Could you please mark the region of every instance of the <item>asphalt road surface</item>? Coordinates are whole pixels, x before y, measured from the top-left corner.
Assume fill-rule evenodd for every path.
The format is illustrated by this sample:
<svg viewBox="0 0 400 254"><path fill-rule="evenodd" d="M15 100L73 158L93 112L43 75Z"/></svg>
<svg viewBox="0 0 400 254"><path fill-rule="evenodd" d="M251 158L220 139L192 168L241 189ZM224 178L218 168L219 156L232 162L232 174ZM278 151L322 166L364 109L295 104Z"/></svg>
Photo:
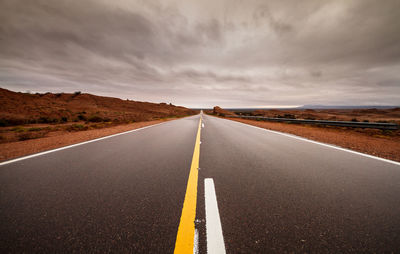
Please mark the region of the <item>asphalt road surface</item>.
<svg viewBox="0 0 400 254"><path fill-rule="evenodd" d="M204 115L201 139L198 179L196 217L196 228L199 233L197 248L201 254L207 252L207 243L204 180L209 177L213 180L226 253L398 253L400 249L400 165L305 141L256 128L235 122ZM129 133L18 161L0 165L0 253L109 253L173 253L176 241L200 117L196 115Z"/></svg>

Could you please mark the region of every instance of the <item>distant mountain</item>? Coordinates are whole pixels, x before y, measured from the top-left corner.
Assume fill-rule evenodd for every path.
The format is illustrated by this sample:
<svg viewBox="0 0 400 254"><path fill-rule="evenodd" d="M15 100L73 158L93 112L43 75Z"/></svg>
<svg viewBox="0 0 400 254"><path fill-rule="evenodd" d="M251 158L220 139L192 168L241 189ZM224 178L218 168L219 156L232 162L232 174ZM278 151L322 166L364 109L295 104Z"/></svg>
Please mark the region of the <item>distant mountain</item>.
<svg viewBox="0 0 400 254"><path fill-rule="evenodd" d="M368 105L364 106L356 105L352 106L336 105L306 105L302 106L295 109L369 109L373 108L380 109L390 109L400 107L400 106L386 105L379 106L375 105Z"/></svg>
<svg viewBox="0 0 400 254"><path fill-rule="evenodd" d="M373 109L371 108L380 109L389 109L400 108L400 106L388 105L379 106L373 105L362 106L358 105L349 106L341 105L337 106L327 105L303 105L305 106L296 107L278 108L274 107L258 108L224 108L224 110L226 110L236 112L250 112L258 110L274 110L272 109L279 110L295 110L314 109ZM212 110L212 108L190 108L193 110Z"/></svg>
<svg viewBox="0 0 400 254"><path fill-rule="evenodd" d="M276 108L270 107L272 108L223 108L226 110L236 112L236 111L239 112L250 112L258 110L269 110L274 109L283 110L298 109L294 107L292 108Z"/></svg>

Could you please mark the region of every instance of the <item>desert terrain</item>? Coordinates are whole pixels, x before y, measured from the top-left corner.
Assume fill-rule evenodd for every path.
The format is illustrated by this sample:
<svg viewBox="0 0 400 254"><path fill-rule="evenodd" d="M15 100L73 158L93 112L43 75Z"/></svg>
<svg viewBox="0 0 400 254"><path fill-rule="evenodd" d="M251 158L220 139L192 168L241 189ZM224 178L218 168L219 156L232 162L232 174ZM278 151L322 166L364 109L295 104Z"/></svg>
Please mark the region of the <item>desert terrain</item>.
<svg viewBox="0 0 400 254"><path fill-rule="evenodd" d="M116 98L98 96L90 94L83 94L78 91L72 94L70 93L45 93L43 94L19 93L0 88L0 126L13 126L25 124L48 123L59 123L85 121L88 122L110 122L119 123L136 122L153 120L162 118L183 116L195 114L196 112L186 108L164 103L154 103L123 100Z"/></svg>
<svg viewBox="0 0 400 254"><path fill-rule="evenodd" d="M361 109L281 109L283 110L276 109L245 111L234 110L234 111L223 109L217 106L210 112L216 115L224 116L225 115L239 115L258 116L274 118L304 119L309 120L318 120L341 121L370 122L391 122L400 124L400 108L382 109L373 108Z"/></svg>
<svg viewBox="0 0 400 254"><path fill-rule="evenodd" d="M72 94L64 93L55 94L51 93L39 94L19 93L0 88L0 161L67 145L146 126L177 118L196 114L198 112L186 108L165 103L160 104L127 100L122 100L117 98L105 97L77 92Z"/></svg>
<svg viewBox="0 0 400 254"><path fill-rule="evenodd" d="M317 126L313 125L272 122L233 118L229 118L229 116L236 116L240 114L258 116L285 118L320 120L351 121L376 122L389 122L400 123L400 108L386 109L349 109L299 110L259 110L247 112L233 112L216 106L213 110L206 111L208 114L212 114L217 116L271 130L289 133L309 139L342 147L368 154L396 161L400 161L400 130L389 130L367 129L329 126Z"/></svg>

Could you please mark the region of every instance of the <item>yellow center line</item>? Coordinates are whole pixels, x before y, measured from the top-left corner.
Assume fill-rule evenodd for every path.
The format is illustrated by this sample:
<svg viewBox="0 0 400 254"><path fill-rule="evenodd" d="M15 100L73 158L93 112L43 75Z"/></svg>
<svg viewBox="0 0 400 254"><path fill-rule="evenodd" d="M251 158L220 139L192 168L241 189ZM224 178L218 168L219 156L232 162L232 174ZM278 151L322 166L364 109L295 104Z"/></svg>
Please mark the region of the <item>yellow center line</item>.
<svg viewBox="0 0 400 254"><path fill-rule="evenodd" d="M197 196L198 174L199 163L200 149L200 138L202 117L200 117L196 139L194 151L189 175L185 197L179 226L176 240L174 253L180 254L183 253L193 253L194 242L195 228L195 224L194 224L196 213Z"/></svg>

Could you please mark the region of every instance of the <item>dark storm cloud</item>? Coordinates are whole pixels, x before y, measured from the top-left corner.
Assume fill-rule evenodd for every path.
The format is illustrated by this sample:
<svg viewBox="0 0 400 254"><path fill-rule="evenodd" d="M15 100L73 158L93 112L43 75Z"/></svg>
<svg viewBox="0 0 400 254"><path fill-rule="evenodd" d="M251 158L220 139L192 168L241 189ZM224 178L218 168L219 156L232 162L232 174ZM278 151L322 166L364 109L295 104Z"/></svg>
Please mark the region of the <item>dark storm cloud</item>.
<svg viewBox="0 0 400 254"><path fill-rule="evenodd" d="M292 31L293 27L291 25L280 20L276 20L266 4L263 4L257 8L253 14L253 18L254 18L256 24L258 25L264 21L265 20L266 20L271 28L278 34L280 34Z"/></svg>
<svg viewBox="0 0 400 254"><path fill-rule="evenodd" d="M243 106L325 104L400 104L400 0L358 0L350 1L343 0L327 1L311 0L305 1L289 0L283 1L239 0L169 1L139 0L86 0L78 1L56 0L0 0L0 86L14 90L49 91L81 91L141 100L168 101L189 106Z"/></svg>

